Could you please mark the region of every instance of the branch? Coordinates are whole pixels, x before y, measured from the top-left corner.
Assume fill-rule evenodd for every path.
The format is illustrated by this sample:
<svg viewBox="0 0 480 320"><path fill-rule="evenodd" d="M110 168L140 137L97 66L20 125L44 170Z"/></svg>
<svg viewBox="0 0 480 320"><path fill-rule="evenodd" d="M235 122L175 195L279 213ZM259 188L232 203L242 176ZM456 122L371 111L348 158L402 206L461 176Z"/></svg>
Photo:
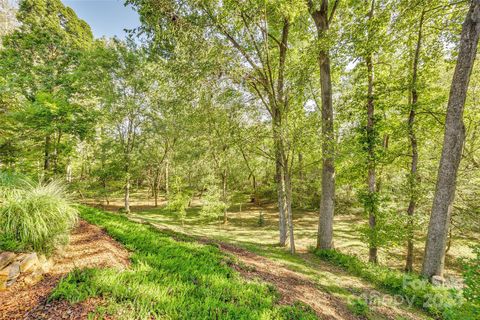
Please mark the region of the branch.
<svg viewBox="0 0 480 320"><path fill-rule="evenodd" d="M266 77L262 74L261 70L246 51L238 42L221 24L217 22L214 16L204 7L203 6L204 13L205 11L214 25L219 31L227 37L227 38L246 60L251 67L260 74L262 78Z"/></svg>
<svg viewBox="0 0 480 320"><path fill-rule="evenodd" d="M327 25L329 26L331 23L333 19L335 12L340 1L341 0L335 0L330 16L329 16Z"/></svg>
<svg viewBox="0 0 480 320"><path fill-rule="evenodd" d="M286 58L288 45L288 41L289 27L290 25L288 19L285 18L283 27L282 32L282 37L279 55L279 64L277 88L278 100L285 109L285 102L286 102L284 94L284 75Z"/></svg>
<svg viewBox="0 0 480 320"><path fill-rule="evenodd" d="M438 6L431 8L425 11L426 12L434 11L435 10L439 9L443 9L450 6L454 6L462 3L466 3L470 1L467 0L463 0L455 2L454 2Z"/></svg>
<svg viewBox="0 0 480 320"><path fill-rule="evenodd" d="M253 88L260 98L265 107L272 117L273 117L273 110L271 110L270 106L264 98L260 91L256 85L255 82L249 82L252 86Z"/></svg>
<svg viewBox="0 0 480 320"><path fill-rule="evenodd" d="M268 35L268 37L269 37L277 43L277 45L280 45L280 41L273 35L266 30L265 28L260 25L256 23L255 24L263 33ZM243 12L243 13L247 18L251 19L251 17L247 14Z"/></svg>

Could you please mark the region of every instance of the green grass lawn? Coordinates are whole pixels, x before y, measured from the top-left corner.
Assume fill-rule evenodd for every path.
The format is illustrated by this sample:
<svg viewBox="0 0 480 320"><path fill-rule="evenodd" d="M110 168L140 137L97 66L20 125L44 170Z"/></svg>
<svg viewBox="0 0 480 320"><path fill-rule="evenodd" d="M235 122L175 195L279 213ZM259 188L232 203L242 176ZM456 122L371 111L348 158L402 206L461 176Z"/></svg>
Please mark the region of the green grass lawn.
<svg viewBox="0 0 480 320"><path fill-rule="evenodd" d="M392 298L396 293L392 294L391 290L349 272L305 250L314 244L318 218L316 212L300 211L295 214L296 237L297 247L301 250L295 255L290 255L287 250L276 245L278 235L277 214L274 208L245 205L241 212L236 208L229 208L229 222L226 226L218 219L206 219L198 215L201 207L195 203L187 212L186 217L181 221L177 214L164 207L140 206L134 208L133 212L128 216L131 220L147 222L167 233L182 234L195 237L206 237L230 243L280 263L289 269L307 276L317 285L319 290L332 294L346 303L356 307L355 302L361 300L365 295L369 296L373 292L387 298ZM355 228L361 220L357 217L347 215L336 217L335 238L336 248L341 252L362 257L367 249L355 233ZM395 303L379 304L368 305L369 313L368 319L384 319L388 318L403 319L430 319L429 315L416 305L411 307L406 303L399 304ZM389 255L384 250L382 257L383 265L395 269L400 269L403 262L403 256ZM260 211L263 216L263 222L259 223ZM111 210L117 211L113 205Z"/></svg>
<svg viewBox="0 0 480 320"><path fill-rule="evenodd" d="M165 228L181 234L211 238L230 243L280 263L289 269L307 276L317 284L319 290L326 292L339 298L347 304L353 304L365 295L380 289L367 281L364 281L321 259L315 255L305 251L292 255L287 250L276 245L277 227L275 220L275 212L265 211L265 224L260 226L258 222L258 215L250 209L240 212L231 212L229 222L226 226L214 219L207 220L198 216L199 206L187 209L187 215L183 223L177 217L175 213L165 208L158 208L142 209L132 213L129 218L138 221L145 221L161 229ZM368 319L385 319L391 317L393 313L397 319L429 319L430 317L421 310L415 307L411 308L406 305L389 304L388 306L370 305ZM315 226L315 222L310 222L310 217L302 216L300 225L307 224L306 220ZM311 239L315 239L315 231L311 230ZM389 296L385 291L381 296ZM306 237L303 231L301 236Z"/></svg>
<svg viewBox="0 0 480 320"><path fill-rule="evenodd" d="M143 201L132 207L132 215L153 223L162 224L177 232L201 236L206 236L240 245L260 244L267 247L274 247L278 242L278 212L274 205L267 205L260 207L249 204L244 204L241 212L237 206L228 209L229 223L224 225L221 218L217 219L205 219L200 216L201 204L197 199L187 211L184 221L179 220L175 212L170 211L162 205L156 208L150 203ZM334 224L334 240L335 248L343 253L357 256L364 261L368 261L368 246L362 239L358 228L369 221L360 216L351 214L336 214ZM316 239L318 228L318 212L299 209L294 209L293 213L296 248L301 251L316 245ZM461 265L459 258L468 258L473 256L471 245L476 242L469 233L465 235L454 239L451 250L446 255L446 267L445 274L447 278L461 276ZM380 248L379 253L380 263L394 269L403 270L405 263L405 248L403 243L388 249ZM423 256L424 234L418 234L415 244L415 259L414 268L416 272L420 272ZM116 199L108 209L115 211L124 204L120 199ZM263 217L263 224L259 225L260 212Z"/></svg>
<svg viewBox="0 0 480 320"><path fill-rule="evenodd" d="M222 253L216 246L201 244L188 237L163 233L147 225L130 221L124 216L107 213L99 210L84 207L80 209L82 218L105 229L105 231L131 251L132 266L123 272L113 269L98 269L76 270L63 279L51 295L51 299L65 299L73 303L84 300L89 297L103 297L108 304L97 310L98 315L111 314L120 319L149 319L153 318L178 319L316 319L315 315L308 307L298 304L291 306L278 304L279 296L275 288L267 284L243 280L230 265L234 263L233 258Z"/></svg>

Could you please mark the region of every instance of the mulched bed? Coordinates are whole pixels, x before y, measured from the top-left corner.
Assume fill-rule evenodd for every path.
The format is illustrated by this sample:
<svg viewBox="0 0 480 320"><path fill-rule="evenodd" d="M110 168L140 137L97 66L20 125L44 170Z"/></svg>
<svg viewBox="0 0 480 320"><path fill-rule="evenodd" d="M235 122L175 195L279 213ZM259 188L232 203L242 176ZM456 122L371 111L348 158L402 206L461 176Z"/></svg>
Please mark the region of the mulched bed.
<svg viewBox="0 0 480 320"><path fill-rule="evenodd" d="M65 301L56 301L48 302L48 298L51 292L56 286L60 279L75 268L112 267L123 269L129 266L129 252L99 228L81 220L71 235L70 243L53 257L55 264L42 281L32 286L28 286L20 279L11 287L0 293L0 320L27 319L87 319L88 314L104 302L100 298L90 299L73 305Z"/></svg>

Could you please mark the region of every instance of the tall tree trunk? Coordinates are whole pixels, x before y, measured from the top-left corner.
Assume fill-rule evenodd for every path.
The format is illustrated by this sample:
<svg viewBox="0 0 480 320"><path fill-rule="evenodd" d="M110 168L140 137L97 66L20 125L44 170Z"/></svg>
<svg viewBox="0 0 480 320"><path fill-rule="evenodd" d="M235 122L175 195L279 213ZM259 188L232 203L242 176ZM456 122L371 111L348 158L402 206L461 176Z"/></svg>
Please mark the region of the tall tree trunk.
<svg viewBox="0 0 480 320"><path fill-rule="evenodd" d="M124 204L125 211L128 215L130 212L130 178L129 165L128 162L125 166L125 174L126 172L125 185Z"/></svg>
<svg viewBox="0 0 480 320"><path fill-rule="evenodd" d="M374 98L373 94L374 80L374 74L372 56L368 55L366 59L368 82L367 105L367 130L368 152L368 163L367 165L368 169L367 180L369 197L370 199L367 205L367 209L369 217L369 226L372 233L376 232L376 199L376 172L375 149L375 136L374 129L375 131L374 114ZM378 263L378 249L376 244L370 240L369 247L369 261L373 263Z"/></svg>
<svg viewBox="0 0 480 320"><path fill-rule="evenodd" d="M168 199L169 193L169 161L170 160L166 159L165 170L165 198Z"/></svg>
<svg viewBox="0 0 480 320"><path fill-rule="evenodd" d="M287 109L287 101L284 90L284 75L286 58L288 46L288 37L290 24L286 17L283 24L281 41L279 45L279 62L277 86L277 97L271 96L271 103L274 143L275 145L276 169L276 175L279 211L279 221L280 245L284 247L286 243L287 227L289 225L290 235L290 249L294 251L294 247L293 229L291 202L291 187L288 174L287 152L285 142L285 134L283 131L284 122L281 115L286 115Z"/></svg>
<svg viewBox="0 0 480 320"><path fill-rule="evenodd" d="M329 51L328 49L323 49L319 51L318 60L320 72L321 94L322 108L321 112L322 116L322 185L317 239L317 248L324 249L333 249L333 226L335 191L334 149L334 135L333 112L332 94L331 73ZM329 23L328 0L323 0L319 10L313 10L313 5L312 0L308 2L312 17L316 25L318 40L322 40L329 28Z"/></svg>
<svg viewBox="0 0 480 320"><path fill-rule="evenodd" d="M286 246L287 230L287 221L286 217L287 207L286 193L283 164L282 150L282 146L280 134L280 124L275 122L279 122L279 119L273 119L274 124L273 127L274 136L275 152L275 165L276 169L275 180L277 188L277 196L279 215L279 246Z"/></svg>
<svg viewBox="0 0 480 320"><path fill-rule="evenodd" d="M272 121L272 132L274 144L275 160L275 182L277 191L279 212L279 231L280 235L279 244L285 247L286 239L286 219L291 216L291 199L287 195L288 188L285 179L285 173L288 173L288 168L284 167L287 151L282 129L282 116L287 114L288 105L284 89L284 79L285 65L288 46L288 37L290 24L288 18L284 17L281 39L278 43L279 51L278 76L275 91L273 76L273 71L270 64L270 60L265 61L260 57L259 61L262 66L260 68L255 61L235 38L224 29L222 25L216 25L220 30L238 51L246 60L249 65L258 72L259 79L252 81L252 85L271 115ZM269 38L267 32L264 32L262 39L265 50L270 50ZM256 34L250 39L255 42ZM248 24L244 19L245 26L249 29ZM260 47L254 45L258 51ZM257 88L257 83L261 88Z"/></svg>
<svg viewBox="0 0 480 320"><path fill-rule="evenodd" d="M300 183L304 184L304 172L303 157L303 153L299 152L298 155L298 159L299 177Z"/></svg>
<svg viewBox="0 0 480 320"><path fill-rule="evenodd" d="M61 130L58 130L58 131L55 135L57 139L56 140L54 143L53 162L53 171L56 175L58 172L58 150L61 140L62 133Z"/></svg>
<svg viewBox="0 0 480 320"><path fill-rule="evenodd" d="M409 184L410 199L407 211L408 218L407 221L407 250L405 270L407 272L413 272L414 254L414 218L417 196L418 174L417 176L418 155L416 133L415 135L414 125L418 100L417 83L419 58L421 47L423 26L425 10L423 10L420 17L417 41L414 56L412 68L411 98L410 111L408 121L408 133L410 141L412 158L410 171Z"/></svg>
<svg viewBox="0 0 480 320"><path fill-rule="evenodd" d="M293 221L292 202L292 188L291 183L290 174L288 171L288 166L286 160L285 163L285 168L286 168L284 176L285 181L286 203L287 213L287 217L289 233L290 253L293 254L295 253L294 229Z"/></svg>
<svg viewBox="0 0 480 320"><path fill-rule="evenodd" d="M381 167L377 169L376 176L376 187L375 185L376 193L379 194L380 194L381 190L383 185L382 184L383 181L382 176L383 168ZM384 154L388 152L389 142L389 134L384 134L382 146Z"/></svg>
<svg viewBox="0 0 480 320"><path fill-rule="evenodd" d="M50 170L50 151L51 137L49 133L45 138L44 157L44 171L46 172Z"/></svg>
<svg viewBox="0 0 480 320"><path fill-rule="evenodd" d="M107 189L107 181L104 177L104 179L102 179L103 190L105 199L107 205L109 205L109 201Z"/></svg>
<svg viewBox="0 0 480 320"><path fill-rule="evenodd" d="M155 196L154 192L155 186L155 169L149 168L148 171L149 180L148 178L149 186L149 188L151 197L153 197Z"/></svg>
<svg viewBox="0 0 480 320"><path fill-rule="evenodd" d="M367 124L366 128L367 144L367 177L368 199L366 205L366 210L368 214L370 231L369 248L369 262L378 263L378 250L376 241L373 239L376 232L377 225L376 222L377 205L376 200L377 196L376 191L376 171L375 136L375 117L374 94L374 75L373 54L369 52L365 55L365 60L367 71L367 81L368 85L367 94ZM371 0L370 7L367 17L368 20L372 20L374 14L375 0ZM367 37L370 38L370 31Z"/></svg>
<svg viewBox="0 0 480 320"><path fill-rule="evenodd" d="M290 168L288 164L288 150L286 146L286 135L281 125L280 127L280 140L282 164L281 168L282 172L282 182L285 205L287 223L289 231L290 253L295 253L294 231L292 205L292 193ZM279 48L279 66L277 88L277 100L284 115L286 121L288 114L288 99L286 96L284 88L284 74L288 45L288 38L290 26L288 18L284 18L284 22L282 30L282 36Z"/></svg>
<svg viewBox="0 0 480 320"><path fill-rule="evenodd" d="M463 24L456 66L452 81L447 109L443 148L438 173L436 188L428 230L422 274L429 279L435 275L442 276L444 267L446 240L455 193L457 173L461 158L465 135L465 129L463 121L463 113L470 77L476 54L480 30L480 0L472 0L469 11Z"/></svg>
<svg viewBox="0 0 480 320"><path fill-rule="evenodd" d="M157 207L158 207L158 200L159 182L160 174L159 170L161 170L157 167L156 166L155 170L153 187L154 199L154 206Z"/></svg>
<svg viewBox="0 0 480 320"><path fill-rule="evenodd" d="M72 181L72 169L71 160L69 157L67 161L66 174L66 179L67 183L71 183Z"/></svg>
<svg viewBox="0 0 480 320"><path fill-rule="evenodd" d="M226 224L228 223L227 210L227 206L226 208L227 202L227 171L228 170L224 169L222 175L222 200L224 203L224 210L223 223Z"/></svg>
<svg viewBox="0 0 480 320"><path fill-rule="evenodd" d="M259 204L257 190L257 186L256 177L253 173L252 175L252 179L253 197L253 203L254 205L258 205Z"/></svg>

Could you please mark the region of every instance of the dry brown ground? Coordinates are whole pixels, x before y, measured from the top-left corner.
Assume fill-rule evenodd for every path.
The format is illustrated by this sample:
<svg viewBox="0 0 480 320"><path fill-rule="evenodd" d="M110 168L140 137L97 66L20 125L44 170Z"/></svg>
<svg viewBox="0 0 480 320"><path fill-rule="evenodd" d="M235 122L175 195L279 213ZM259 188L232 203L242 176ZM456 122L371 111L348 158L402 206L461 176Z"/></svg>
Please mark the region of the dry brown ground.
<svg viewBox="0 0 480 320"><path fill-rule="evenodd" d="M231 245L219 242L219 248L223 251L232 254L240 261L247 266L246 268L241 266L236 268L246 279L259 279L272 284L277 288L281 295L280 303L288 304L292 304L298 301L310 306L315 312L320 319L333 320L346 319L344 320L357 319L362 319L353 315L348 309L344 302L338 298L319 289L308 277L288 269L279 264L250 252Z"/></svg>
<svg viewBox="0 0 480 320"><path fill-rule="evenodd" d="M75 268L112 267L123 269L129 265L129 255L128 251L106 234L103 230L84 221L80 221L78 225L72 233L70 243L61 252L57 252L54 257L54 265L42 281L31 287L27 286L21 279L6 291L0 293L0 320L33 319L86 319L89 312L93 311L95 307L102 303L101 299L92 299L73 305L65 301L56 301L48 302L48 297L61 278Z"/></svg>
<svg viewBox="0 0 480 320"><path fill-rule="evenodd" d="M354 315L349 308L347 300L330 292L323 282L320 277L332 278L326 282L335 282L341 287L355 291L359 291L368 296L386 297L388 301L394 297L378 291L372 287L356 278L348 275L343 271L327 263L317 261L313 262L311 254L306 253L300 254L303 259L315 269L317 273L312 277L300 272L293 270L287 265L279 261L275 261L231 244L216 240L209 237L201 236L198 240L203 243L214 243L223 251L235 257L238 261L233 267L248 279L256 279L274 285L281 294L280 303L289 304L299 301L311 307L320 319L336 320L365 319L365 317ZM371 305L371 312L368 319L399 319L412 320L429 319L429 317L419 310L406 308L404 305L388 304ZM173 231L170 226L149 222L147 223L161 230ZM132 221L147 222L137 217L131 217Z"/></svg>

